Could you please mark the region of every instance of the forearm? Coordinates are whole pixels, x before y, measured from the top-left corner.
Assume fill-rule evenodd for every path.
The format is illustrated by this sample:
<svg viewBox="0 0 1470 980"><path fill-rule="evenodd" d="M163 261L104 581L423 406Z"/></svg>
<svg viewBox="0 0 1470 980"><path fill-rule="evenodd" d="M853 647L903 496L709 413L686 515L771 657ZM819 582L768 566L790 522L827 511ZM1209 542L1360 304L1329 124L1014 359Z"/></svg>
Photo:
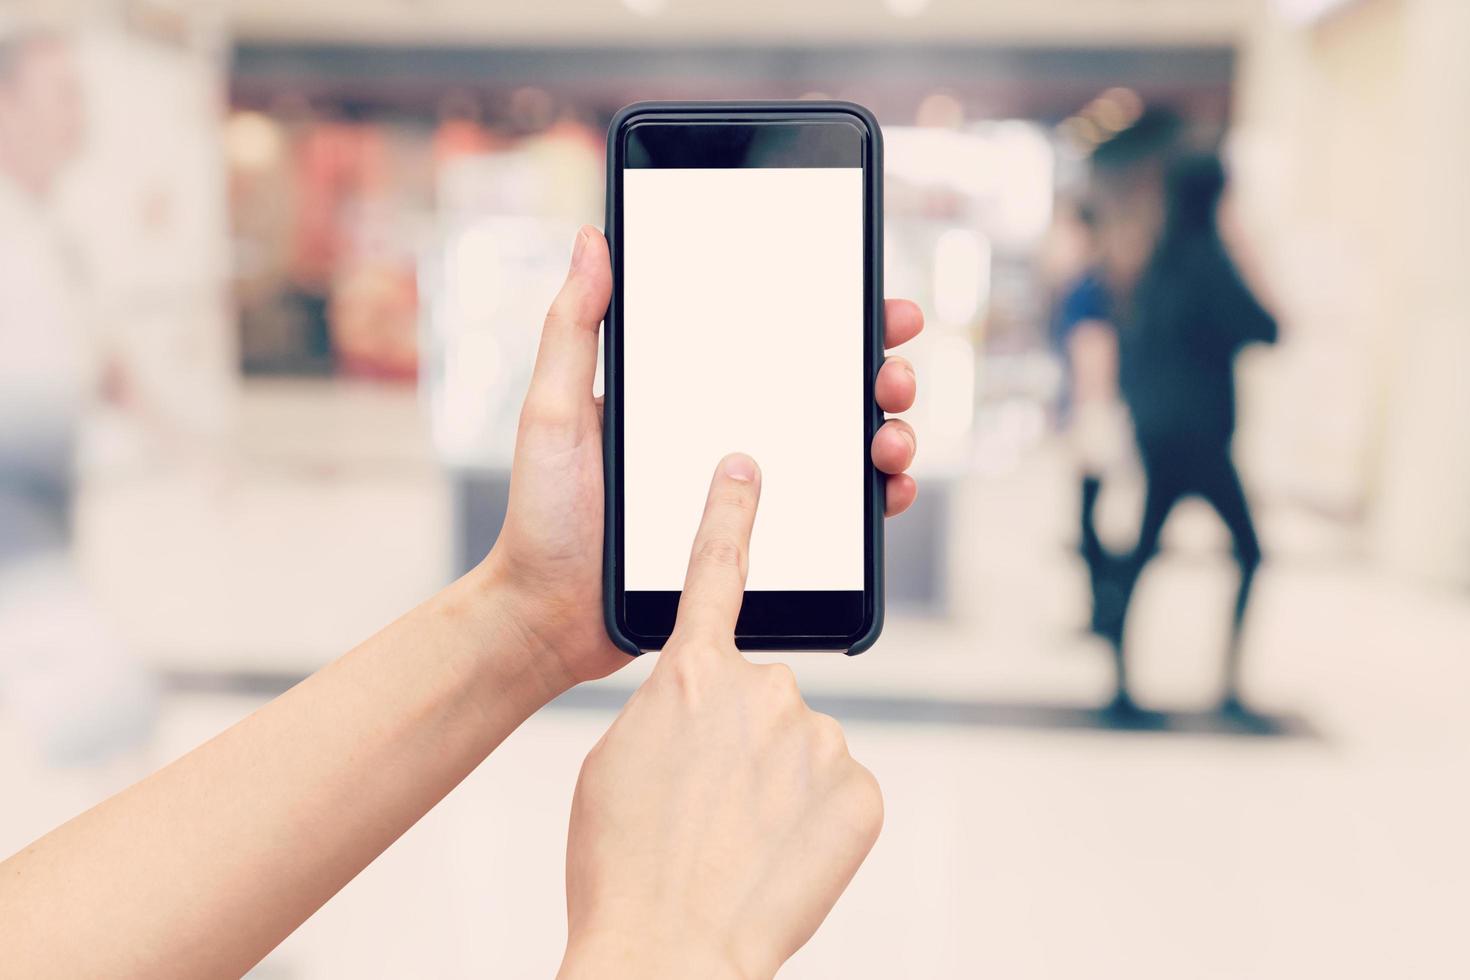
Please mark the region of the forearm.
<svg viewBox="0 0 1470 980"><path fill-rule="evenodd" d="M516 727L564 687L555 671L547 671L503 607L503 595L482 571L462 580L236 726L144 781L66 824L0 866L0 956L18 976L239 976L260 959L443 797Z"/></svg>

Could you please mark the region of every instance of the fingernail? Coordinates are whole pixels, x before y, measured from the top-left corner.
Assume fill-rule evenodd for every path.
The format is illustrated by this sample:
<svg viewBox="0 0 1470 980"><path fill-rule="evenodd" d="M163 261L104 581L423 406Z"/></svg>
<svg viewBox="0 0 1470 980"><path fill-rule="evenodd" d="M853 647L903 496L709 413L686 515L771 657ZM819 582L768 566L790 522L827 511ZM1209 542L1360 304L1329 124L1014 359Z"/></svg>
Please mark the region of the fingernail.
<svg viewBox="0 0 1470 980"><path fill-rule="evenodd" d="M743 454L734 454L726 458L723 469L726 476L735 481L745 483L752 482L756 476L756 464L752 458Z"/></svg>
<svg viewBox="0 0 1470 980"><path fill-rule="evenodd" d="M579 230L572 255L571 262L571 267L576 268L585 252L590 237L586 229L584 228Z"/></svg>
<svg viewBox="0 0 1470 980"><path fill-rule="evenodd" d="M909 445L911 455L916 453L917 449L916 440L913 434L905 428L899 428L899 433Z"/></svg>

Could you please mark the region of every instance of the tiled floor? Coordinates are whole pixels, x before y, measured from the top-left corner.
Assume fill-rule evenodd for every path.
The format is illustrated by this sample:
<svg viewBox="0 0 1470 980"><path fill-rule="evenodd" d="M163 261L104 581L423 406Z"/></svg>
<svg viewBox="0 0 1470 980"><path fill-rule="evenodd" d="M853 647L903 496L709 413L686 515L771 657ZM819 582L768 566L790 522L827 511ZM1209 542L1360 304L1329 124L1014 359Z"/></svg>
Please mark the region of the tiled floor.
<svg viewBox="0 0 1470 980"><path fill-rule="evenodd" d="M1106 657L1078 635L1082 584L1059 538L1056 501L1003 481L982 487L966 505L976 545L962 573L974 597L946 621L896 616L878 649L861 658L810 657L795 662L809 696L846 714L851 747L883 783L888 823L874 853L822 931L782 974L789 978L1470 977L1464 926L1470 852L1470 597L1424 591L1383 577L1294 518L1270 513L1263 537L1281 543L1263 574L1250 628L1250 691L1262 706L1300 716L1312 731L1287 739L1049 727L1033 706L1089 706L1107 693ZM261 978L546 977L554 972L563 938L562 868L566 814L579 761L648 664L642 663L530 721L443 804L260 966ZM1141 699L1163 708L1202 709L1212 698L1231 570L1184 517L1174 538L1184 544L1144 581L1133 637ZM61 775L44 771L0 729L0 766L9 787L0 815L0 851L9 851L136 771L180 753L254 707L256 698L174 693L148 759L125 760L106 773ZM936 697L960 709L926 713Z"/></svg>

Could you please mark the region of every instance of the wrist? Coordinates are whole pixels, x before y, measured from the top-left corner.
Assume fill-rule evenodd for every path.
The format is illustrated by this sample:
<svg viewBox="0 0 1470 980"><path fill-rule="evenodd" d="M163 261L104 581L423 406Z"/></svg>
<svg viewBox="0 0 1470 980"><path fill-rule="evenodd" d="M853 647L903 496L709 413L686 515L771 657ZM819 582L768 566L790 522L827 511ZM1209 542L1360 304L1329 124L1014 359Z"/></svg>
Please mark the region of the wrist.
<svg viewBox="0 0 1470 980"><path fill-rule="evenodd" d="M474 640L477 674L499 692L512 691L528 702L527 707L532 713L574 686L577 680L569 675L561 661L543 640L534 623L530 621L527 608L492 555L440 595L448 616L459 621Z"/></svg>
<svg viewBox="0 0 1470 980"><path fill-rule="evenodd" d="M571 936L557 980L637 978L643 980L681 980L692 976L712 980L754 980L765 975L744 970L730 952L719 948L717 944L692 942L682 936L660 936L608 930L590 930Z"/></svg>

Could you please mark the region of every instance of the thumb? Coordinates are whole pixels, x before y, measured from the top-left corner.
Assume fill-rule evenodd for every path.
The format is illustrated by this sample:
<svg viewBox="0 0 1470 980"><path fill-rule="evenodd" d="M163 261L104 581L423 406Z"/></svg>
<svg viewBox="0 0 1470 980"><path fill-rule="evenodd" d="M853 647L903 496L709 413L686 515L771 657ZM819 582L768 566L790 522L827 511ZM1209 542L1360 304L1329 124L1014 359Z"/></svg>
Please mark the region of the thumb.
<svg viewBox="0 0 1470 980"><path fill-rule="evenodd" d="M755 461L748 456L736 453L722 460L713 479L700 527L697 533L679 606L675 632L684 636L696 636L712 642L727 643L732 639L743 599L748 567L748 547L760 495L761 475Z"/></svg>
<svg viewBox="0 0 1470 980"><path fill-rule="evenodd" d="M611 272L608 248L602 233L590 226L583 226L578 233L567 278L547 313L526 404L534 416L566 417L590 404L598 350L598 328L607 311L611 292Z"/></svg>

